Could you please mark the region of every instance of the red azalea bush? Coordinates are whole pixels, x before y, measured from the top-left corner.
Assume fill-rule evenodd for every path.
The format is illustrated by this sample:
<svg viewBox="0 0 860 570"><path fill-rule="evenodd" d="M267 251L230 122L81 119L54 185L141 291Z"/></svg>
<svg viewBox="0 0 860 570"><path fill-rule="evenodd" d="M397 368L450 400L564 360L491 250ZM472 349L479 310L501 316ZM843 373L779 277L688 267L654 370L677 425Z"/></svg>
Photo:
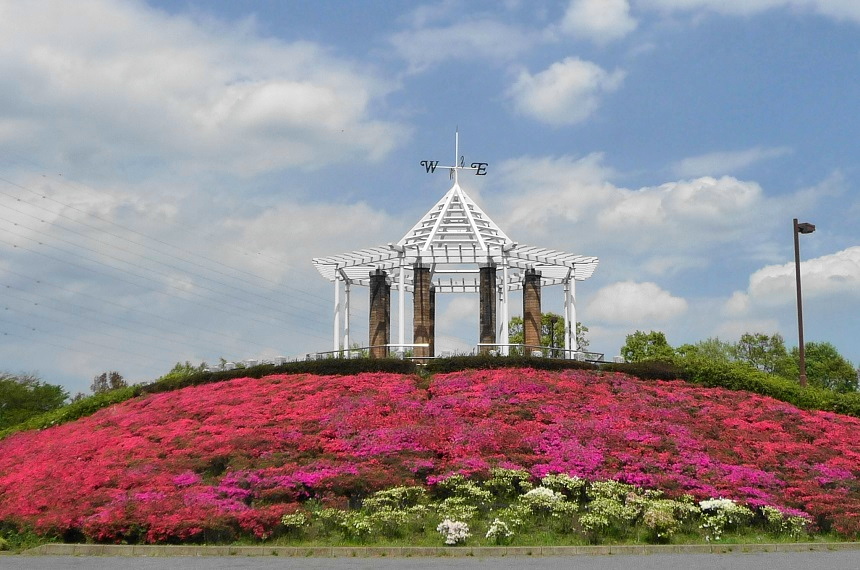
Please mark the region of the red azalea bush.
<svg viewBox="0 0 860 570"><path fill-rule="evenodd" d="M32 528L38 533L98 541L163 542L228 539L239 533L265 539L277 531L280 517L311 497L333 506L357 506L368 493L397 485L428 484L455 472L482 477L490 467L525 468L537 477L558 472L593 480L613 479L665 491L669 496L729 497L753 506L772 505L788 512L798 509L814 515L819 526L850 536L860 535L860 448L855 439L860 420L831 413L803 411L776 400L747 393L697 387L678 381L645 382L625 375L576 370L555 372L524 369L455 372L436 376L425 390L413 375L369 373L346 376L278 375L257 379L247 378L143 397L110 407L79 421L45 430L19 433L0 442L0 523Z"/></svg>

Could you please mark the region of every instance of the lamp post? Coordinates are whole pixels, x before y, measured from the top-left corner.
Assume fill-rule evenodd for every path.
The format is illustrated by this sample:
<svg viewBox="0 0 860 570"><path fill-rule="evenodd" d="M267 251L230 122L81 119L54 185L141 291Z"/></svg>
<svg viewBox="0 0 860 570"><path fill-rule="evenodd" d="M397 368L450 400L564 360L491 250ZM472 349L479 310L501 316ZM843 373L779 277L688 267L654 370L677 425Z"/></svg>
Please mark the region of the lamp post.
<svg viewBox="0 0 860 570"><path fill-rule="evenodd" d="M797 305L799 348L799 381L801 386L806 387L807 383L805 360L805 349L803 333L802 306L801 281L800 268L799 241L799 234L809 234L815 232L815 225L808 223L799 223L796 217L793 221L793 230L795 257Z"/></svg>

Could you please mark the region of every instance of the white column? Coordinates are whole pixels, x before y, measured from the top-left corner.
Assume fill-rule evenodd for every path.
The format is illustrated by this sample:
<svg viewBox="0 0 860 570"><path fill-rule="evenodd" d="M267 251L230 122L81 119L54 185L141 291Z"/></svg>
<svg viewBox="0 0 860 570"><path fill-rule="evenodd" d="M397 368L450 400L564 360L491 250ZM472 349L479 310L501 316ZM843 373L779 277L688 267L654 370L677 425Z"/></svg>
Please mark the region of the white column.
<svg viewBox="0 0 860 570"><path fill-rule="evenodd" d="M399 320L398 341L400 345L396 351L401 352L404 350L405 338L405 259L405 254L401 254L400 261L399 290L398 304L399 316Z"/></svg>
<svg viewBox="0 0 860 570"><path fill-rule="evenodd" d="M572 358L571 351L572 342L571 331L575 329L575 324L572 326L570 319L570 297L569 293L570 289L570 275L564 282L564 316L565 322L564 347L565 349L564 358Z"/></svg>
<svg viewBox="0 0 860 570"><path fill-rule="evenodd" d="M575 279L572 275L569 281L569 287L568 300L569 308L567 317L571 328L571 341L570 341L572 350L577 351L579 350L578 342L576 336L576 327L577 319L576 302Z"/></svg>
<svg viewBox="0 0 860 570"><path fill-rule="evenodd" d="M340 281L336 273L334 281L334 312L333 335L333 350L336 351L340 350L340 315L341 311L340 300Z"/></svg>
<svg viewBox="0 0 860 570"><path fill-rule="evenodd" d="M507 258L503 250L502 256L503 278L502 291L503 289L502 316L502 328L499 342L504 345L502 348L502 353L505 357L509 355L509 326L510 317L509 316L509 278Z"/></svg>
<svg viewBox="0 0 860 570"><path fill-rule="evenodd" d="M349 357L350 339L350 322L349 324L350 316L350 280L345 280L344 284L345 294L343 328L343 344L347 357Z"/></svg>

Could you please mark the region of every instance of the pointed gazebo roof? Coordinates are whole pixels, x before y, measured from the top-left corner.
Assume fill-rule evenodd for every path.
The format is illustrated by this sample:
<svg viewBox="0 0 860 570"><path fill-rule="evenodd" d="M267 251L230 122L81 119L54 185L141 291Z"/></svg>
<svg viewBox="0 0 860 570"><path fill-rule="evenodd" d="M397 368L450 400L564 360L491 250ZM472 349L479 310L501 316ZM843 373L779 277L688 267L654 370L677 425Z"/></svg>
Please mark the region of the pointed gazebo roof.
<svg viewBox="0 0 860 570"><path fill-rule="evenodd" d="M456 247L475 248L484 252L493 247L501 247L510 246L513 242L480 208L460 187L456 180L451 189L418 222L396 245L405 248L414 248L426 254L437 248L444 249Z"/></svg>
<svg viewBox="0 0 860 570"><path fill-rule="evenodd" d="M327 257L314 258L313 263L321 275L330 281L337 279L365 286L369 285L370 274L378 269L398 274L398 279L392 279L392 288L399 289L399 272L404 271L403 284L406 291L412 291L412 268L417 264L425 264L433 269L433 284L438 292L478 292L478 276L467 270L452 269L453 266L483 264L507 265L513 272L508 286L510 290L520 289L522 285L520 271L530 268L540 272L542 285L557 285L572 279L583 281L592 275L598 264L598 258L567 253L551 249L520 245L509 238L462 189L455 178L453 186L398 242Z"/></svg>

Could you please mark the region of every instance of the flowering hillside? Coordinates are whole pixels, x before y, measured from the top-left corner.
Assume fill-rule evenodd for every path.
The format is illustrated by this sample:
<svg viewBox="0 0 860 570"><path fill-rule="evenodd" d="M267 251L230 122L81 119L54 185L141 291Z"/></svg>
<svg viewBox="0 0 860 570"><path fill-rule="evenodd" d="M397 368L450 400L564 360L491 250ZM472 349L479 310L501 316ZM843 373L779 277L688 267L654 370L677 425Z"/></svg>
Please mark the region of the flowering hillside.
<svg viewBox="0 0 860 570"><path fill-rule="evenodd" d="M591 480L616 480L665 491L670 498L687 493L698 499L727 497L752 507L771 505L787 512L809 512L820 527L853 537L860 533L860 420L831 413L803 411L779 401L746 393L697 387L678 381L647 382L623 375L586 371L505 370L465 371L436 376L425 389L416 376L378 373L347 376L278 375L257 379L240 379L138 398L111 407L78 421L41 431L21 432L0 442L0 523L69 539L169 541L192 539L228 531L265 536L310 497L334 506L356 506L368 493L400 485L431 485L454 472L481 478L493 467L528 470L536 479L558 472Z"/></svg>

